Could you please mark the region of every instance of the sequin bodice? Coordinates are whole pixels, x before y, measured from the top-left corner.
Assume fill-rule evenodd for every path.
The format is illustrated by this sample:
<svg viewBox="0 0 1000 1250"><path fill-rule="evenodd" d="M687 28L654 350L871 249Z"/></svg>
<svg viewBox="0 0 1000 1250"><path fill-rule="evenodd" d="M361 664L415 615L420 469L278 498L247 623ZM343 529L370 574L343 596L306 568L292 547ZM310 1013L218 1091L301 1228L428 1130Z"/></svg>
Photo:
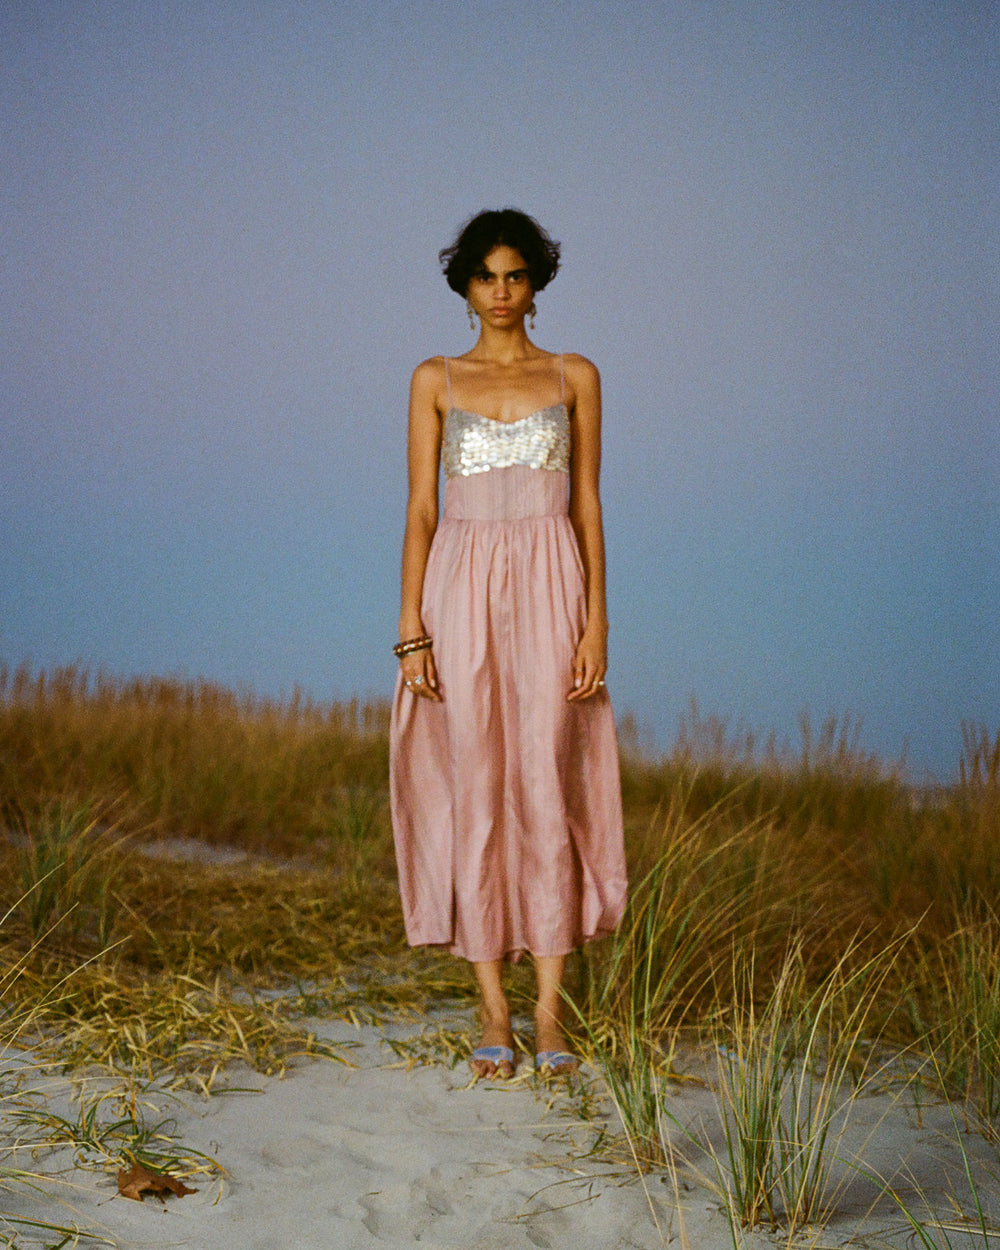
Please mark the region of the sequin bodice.
<svg viewBox="0 0 1000 1250"><path fill-rule="evenodd" d="M442 441L442 461L446 478L466 477L496 469L518 466L566 473L569 469L570 445L570 423L565 403L561 403L539 410L520 420L511 422L493 420L452 406L445 417Z"/></svg>

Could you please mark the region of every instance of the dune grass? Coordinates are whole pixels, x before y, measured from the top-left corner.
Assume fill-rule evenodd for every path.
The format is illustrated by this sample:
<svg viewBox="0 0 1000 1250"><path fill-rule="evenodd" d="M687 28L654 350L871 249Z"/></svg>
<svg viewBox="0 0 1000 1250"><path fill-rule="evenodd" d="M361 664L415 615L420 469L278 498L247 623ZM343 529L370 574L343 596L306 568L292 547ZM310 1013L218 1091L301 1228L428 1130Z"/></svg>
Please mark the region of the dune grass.
<svg viewBox="0 0 1000 1250"><path fill-rule="evenodd" d="M38 673L0 669L0 958L4 1037L28 1040L75 1069L97 1065L135 1083L155 1077L210 1090L231 1060L278 1072L298 1055L333 1054L308 1031L312 1013L370 1020L473 994L469 971L441 954L406 950L395 882L387 793L387 707L267 701L203 683L153 679L123 681L74 669ZM576 1041L602 1065L639 1167L664 1166L669 1150L663 1098L679 1036L696 1037L734 1056L715 1073L733 1177L740 1171L739 1221L797 1224L825 1209L824 1155L831 1106L864 1069L861 1043L875 1040L931 1058L936 1078L987 1136L997 1137L1000 1107L1000 734L969 724L955 787L930 794L913 792L899 775L859 750L856 726L828 722L815 733L805 721L797 751L728 736L725 727L692 717L673 752L661 761L623 755L623 789L632 887L627 915L617 935L582 952L573 965ZM244 853L231 862L192 862L182 856L193 844ZM441 1042L449 1061L457 1043Z"/></svg>
<svg viewBox="0 0 1000 1250"><path fill-rule="evenodd" d="M802 944L797 941L789 950L770 995L759 1007L754 998L754 968L734 967L733 1014L719 1034L717 1097L725 1141L725 1161L716 1160L718 1176L726 1178L727 1198L742 1227L753 1227L763 1220L775 1227L782 1223L792 1231L803 1225L820 1223L833 1211L835 1187L831 1177L835 1120L840 1130L860 1094L882 1072L876 1060L880 1004L901 943L869 958L859 958L855 944L848 947L834 967L814 986L808 981Z"/></svg>
<svg viewBox="0 0 1000 1250"><path fill-rule="evenodd" d="M48 674L0 667L0 711L5 749L0 758L0 812L6 823L35 819L56 802L75 812L113 805L126 832L181 834L208 842L267 849L273 853L300 853L318 843L331 847L358 788L374 795L385 794L388 753L386 708L379 703L316 704L297 696L282 703L234 693L209 683L150 679L121 681L70 667Z"/></svg>

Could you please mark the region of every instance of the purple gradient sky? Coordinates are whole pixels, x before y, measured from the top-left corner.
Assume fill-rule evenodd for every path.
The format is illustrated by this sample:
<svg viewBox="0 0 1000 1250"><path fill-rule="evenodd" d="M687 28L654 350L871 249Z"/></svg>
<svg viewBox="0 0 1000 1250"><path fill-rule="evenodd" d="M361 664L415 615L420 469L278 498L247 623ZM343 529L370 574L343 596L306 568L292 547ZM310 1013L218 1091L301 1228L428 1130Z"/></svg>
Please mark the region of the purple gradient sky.
<svg viewBox="0 0 1000 1250"><path fill-rule="evenodd" d="M963 718L1000 728L1000 465L997 272L999 20L994 2L602 3L256 3L18 3L0 5L0 225L3 237L0 506L0 659L46 667L75 661L116 673L196 675L277 695L299 686L317 698L387 694L392 681L408 374L418 359L470 345L463 307L438 276L435 255L471 211L513 202L538 216L564 244L564 271L539 300L538 343L591 355L605 378L605 471L614 697L658 747L669 747L692 695L704 713L796 743L800 714L859 720L863 747L945 781L957 769Z"/></svg>

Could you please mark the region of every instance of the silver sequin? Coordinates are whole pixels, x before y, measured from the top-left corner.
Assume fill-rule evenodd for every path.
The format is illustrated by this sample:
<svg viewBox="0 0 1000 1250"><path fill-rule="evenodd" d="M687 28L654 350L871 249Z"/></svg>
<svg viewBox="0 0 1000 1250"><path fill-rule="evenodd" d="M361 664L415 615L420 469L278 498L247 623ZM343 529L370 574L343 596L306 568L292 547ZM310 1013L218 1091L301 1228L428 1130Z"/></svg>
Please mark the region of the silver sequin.
<svg viewBox="0 0 1000 1250"><path fill-rule="evenodd" d="M515 422L497 421L453 407L445 418L442 442L442 461L446 477L465 476L517 465L568 473L570 456L570 425L567 409L563 403L539 410Z"/></svg>

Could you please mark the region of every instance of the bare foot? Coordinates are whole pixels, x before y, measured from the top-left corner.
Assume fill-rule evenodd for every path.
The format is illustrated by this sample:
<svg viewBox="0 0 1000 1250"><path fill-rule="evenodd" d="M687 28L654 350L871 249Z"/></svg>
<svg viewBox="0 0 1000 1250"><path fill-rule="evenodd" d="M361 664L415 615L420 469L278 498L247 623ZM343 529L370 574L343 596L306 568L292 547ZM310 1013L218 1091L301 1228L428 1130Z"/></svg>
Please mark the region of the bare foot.
<svg viewBox="0 0 1000 1250"><path fill-rule="evenodd" d="M484 1012L482 1016L482 1030L480 1043L470 1059L470 1068L477 1077L486 1079L495 1078L505 1079L514 1074L514 1041L509 1016L498 1018L487 1017ZM502 1048L511 1055L497 1053L496 1048ZM484 1055L483 1051L493 1051Z"/></svg>
<svg viewBox="0 0 1000 1250"><path fill-rule="evenodd" d="M568 1050L568 1043L560 1024L550 1011L538 1010L535 1017L535 1042L536 1056L560 1056L556 1062L544 1062L544 1069L547 1075L559 1075L578 1071L579 1061Z"/></svg>
<svg viewBox="0 0 1000 1250"><path fill-rule="evenodd" d="M562 1025L561 1004L557 1004L554 1009L545 1003L538 1003L534 1010L536 1051L566 1051L568 1044Z"/></svg>

